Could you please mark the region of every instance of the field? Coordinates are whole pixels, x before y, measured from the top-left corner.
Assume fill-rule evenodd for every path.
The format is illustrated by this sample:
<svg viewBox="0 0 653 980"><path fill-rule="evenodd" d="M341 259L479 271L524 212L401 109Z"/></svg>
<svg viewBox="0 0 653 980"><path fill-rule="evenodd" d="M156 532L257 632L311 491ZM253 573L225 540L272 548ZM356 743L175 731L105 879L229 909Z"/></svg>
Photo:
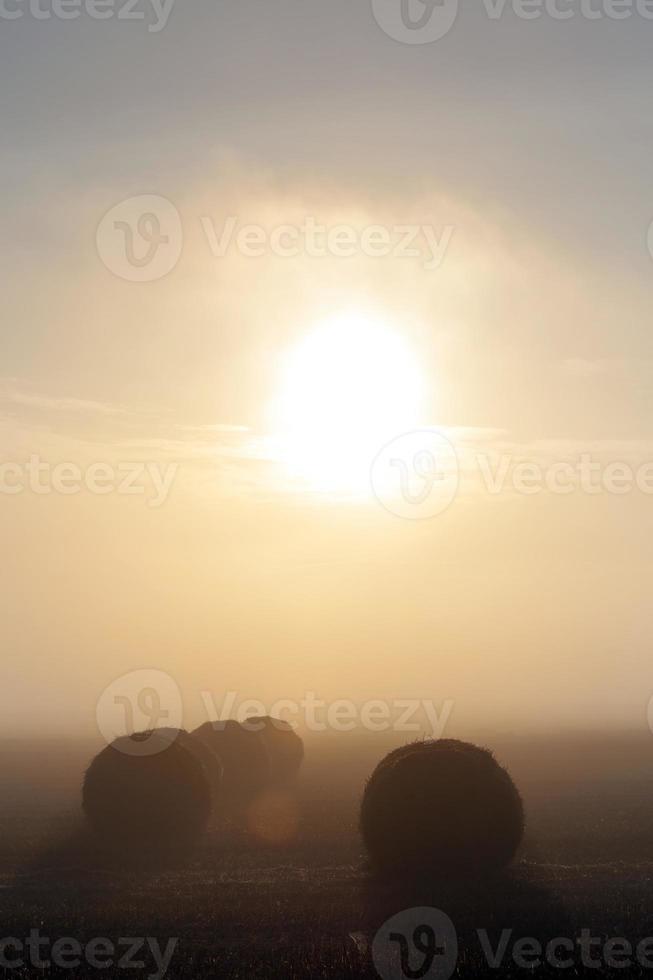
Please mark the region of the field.
<svg viewBox="0 0 653 980"><path fill-rule="evenodd" d="M215 827L185 865L136 871L112 867L85 836L79 808L79 784L84 768L99 746L85 742L1 742L0 769L3 790L0 812L0 916L2 937L25 940L33 929L50 942L72 936L84 949L92 939L108 939L94 960L71 969L33 966L25 949L21 967L5 971L7 976L160 976L162 951L169 950L168 977L378 977L370 946L382 923L400 911L423 906L439 908L453 921L458 938L457 976L593 975L642 976L653 971L653 944L640 964L634 950L653 931L653 741L640 735L528 737L506 736L485 739L512 773L525 799L528 831L517 862L503 879L435 882L379 881L370 873L357 830L357 811L365 776L397 740L358 734L313 736L307 742L307 758L294 798L280 801L258 819L258 836ZM569 966L557 967L530 951L530 967L515 961L515 942L531 937L544 945L555 937L569 938L575 945ZM478 930L486 930L490 952L504 939L504 957L494 969L488 965ZM595 964L584 963L577 941L584 929L597 939L589 955ZM447 978L446 964L436 956L429 973L413 968L412 975ZM633 947L630 957L623 945L604 946L606 940L621 938ZM419 913L407 913L410 930L419 925ZM153 940L137 950L128 938ZM40 959L48 963L48 946L42 945ZM4 954L19 959L13 946ZM288 837L273 844L267 837Z"/></svg>

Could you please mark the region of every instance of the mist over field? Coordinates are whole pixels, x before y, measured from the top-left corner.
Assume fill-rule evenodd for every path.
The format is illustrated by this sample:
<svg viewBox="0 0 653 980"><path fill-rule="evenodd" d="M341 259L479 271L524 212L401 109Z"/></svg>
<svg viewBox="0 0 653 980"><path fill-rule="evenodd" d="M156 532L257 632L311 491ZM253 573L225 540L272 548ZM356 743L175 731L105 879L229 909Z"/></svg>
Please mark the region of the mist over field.
<svg viewBox="0 0 653 980"><path fill-rule="evenodd" d="M653 485L651 98L652 4L647 0L276 0L202 4L163 0L0 0L0 179L5 195L0 253L0 536L4 556L0 594L0 974L85 980L122 971L124 953L148 979L374 980L646 976L653 967L651 914L653 775L652 575Z"/></svg>
<svg viewBox="0 0 653 980"><path fill-rule="evenodd" d="M180 688L188 721L206 720L205 691L219 709L229 691L241 702L255 698L269 706L282 697L300 701L310 692L326 701L412 698L454 702L450 721L460 730L648 729L650 619L648 611L646 520L633 524L635 506L621 498L462 499L427 526L341 504L298 501L296 507L270 499L218 500L181 491L160 510L148 512L139 498L13 498L3 512L3 536L13 571L4 588L3 735L93 734L96 706L103 690L126 671L154 667L171 675Z"/></svg>

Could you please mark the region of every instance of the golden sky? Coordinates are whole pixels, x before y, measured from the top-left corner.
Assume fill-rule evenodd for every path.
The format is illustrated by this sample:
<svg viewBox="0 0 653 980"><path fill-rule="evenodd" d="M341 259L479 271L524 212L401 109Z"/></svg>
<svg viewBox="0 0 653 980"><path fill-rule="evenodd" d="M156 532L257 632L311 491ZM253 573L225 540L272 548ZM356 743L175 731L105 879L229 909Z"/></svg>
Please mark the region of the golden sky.
<svg viewBox="0 0 653 980"><path fill-rule="evenodd" d="M270 8L249 2L194 11L179 3L159 34L136 22L17 20L2 27L0 76L16 93L4 106L7 150L0 172L10 196L4 241L0 445L7 485L16 486L34 456L49 469L66 463L86 481L79 492L1 492L0 523L7 557L3 587L3 732L90 731L100 692L123 672L151 666L170 673L181 687L190 719L200 721L202 690L270 700L316 691L325 699L422 698L453 701L456 725L504 728L645 724L652 634L647 607L653 498L643 468L653 459L650 304L653 267L646 236L652 216L646 134L648 53L636 22L528 22L464 12L449 35L432 45L403 45L383 33L366 4L295 5L284 0ZM387 443L413 432L439 433L454 449L459 483L449 507L422 519L392 510L400 464L389 451L380 485L369 474ZM115 268L116 214L146 194L169 203L159 215L175 260L166 275L135 282ZM576 484L568 494L546 483L553 467L576 466L587 455L601 468L628 466L636 483L624 494L613 469L596 493ZM403 460L427 469L409 472L411 493L430 477L429 437ZM133 478L143 493L99 489L101 472ZM515 465L535 466L545 484L534 493L515 483Z"/></svg>

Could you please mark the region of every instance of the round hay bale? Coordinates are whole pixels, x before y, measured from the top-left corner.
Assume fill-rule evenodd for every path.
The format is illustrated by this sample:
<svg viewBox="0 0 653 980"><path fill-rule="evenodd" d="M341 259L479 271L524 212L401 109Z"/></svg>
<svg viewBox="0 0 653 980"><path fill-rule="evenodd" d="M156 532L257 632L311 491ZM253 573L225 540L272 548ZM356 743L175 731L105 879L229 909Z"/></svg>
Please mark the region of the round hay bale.
<svg viewBox="0 0 653 980"><path fill-rule="evenodd" d="M193 734L181 729L161 728L156 730L157 736L167 738L171 741L177 741L194 756L202 767L206 778L210 786L213 806L217 804L219 800L223 774L223 770L221 762L207 745Z"/></svg>
<svg viewBox="0 0 653 980"><path fill-rule="evenodd" d="M90 826L106 845L129 860L140 858L144 860L164 858L184 852L194 844L205 829L211 810L211 789L202 763L189 747L189 734L164 731L145 732L118 738L95 757L85 775L82 793L83 810Z"/></svg>
<svg viewBox="0 0 653 980"><path fill-rule="evenodd" d="M475 872L493 873L510 862L521 840L524 824L523 805L519 794L508 772L498 765L491 752L471 744L452 739L413 743L391 752L376 768L365 787L360 816L361 833L373 865L380 871L419 873Z"/></svg>
<svg viewBox="0 0 653 980"><path fill-rule="evenodd" d="M221 799L226 810L236 811L243 809L270 781L270 765L267 752L258 733L249 731L237 722L230 720L216 723L207 722L194 731L193 735L214 753L222 767L223 776L222 780Z"/></svg>
<svg viewBox="0 0 653 980"><path fill-rule="evenodd" d="M249 719L242 724L246 729L258 733L268 754L270 773L270 781L277 785L288 782L296 775L302 763L304 755L304 748L302 740L287 722L267 716L257 716Z"/></svg>

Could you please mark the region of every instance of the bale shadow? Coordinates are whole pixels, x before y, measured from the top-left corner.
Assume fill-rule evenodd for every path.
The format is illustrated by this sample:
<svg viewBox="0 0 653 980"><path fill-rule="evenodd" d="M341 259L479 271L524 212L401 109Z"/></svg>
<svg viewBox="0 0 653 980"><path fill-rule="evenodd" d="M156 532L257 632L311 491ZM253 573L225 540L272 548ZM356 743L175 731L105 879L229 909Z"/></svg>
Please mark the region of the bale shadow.
<svg viewBox="0 0 653 980"><path fill-rule="evenodd" d="M480 877L471 874L438 878L426 874L391 878L368 873L362 888L364 946L369 975L377 975L372 964L372 945L376 936L388 920L405 913L406 930L419 927L419 914L412 915L410 910L425 908L439 910L451 922L457 942L456 976L524 976L524 967L517 967L512 955L514 942L527 938L537 941L544 948L553 938L572 936L571 923L565 907L554 893L534 880L534 873L525 866L518 866L491 876ZM560 971L549 967L544 961L537 975L559 975Z"/></svg>

